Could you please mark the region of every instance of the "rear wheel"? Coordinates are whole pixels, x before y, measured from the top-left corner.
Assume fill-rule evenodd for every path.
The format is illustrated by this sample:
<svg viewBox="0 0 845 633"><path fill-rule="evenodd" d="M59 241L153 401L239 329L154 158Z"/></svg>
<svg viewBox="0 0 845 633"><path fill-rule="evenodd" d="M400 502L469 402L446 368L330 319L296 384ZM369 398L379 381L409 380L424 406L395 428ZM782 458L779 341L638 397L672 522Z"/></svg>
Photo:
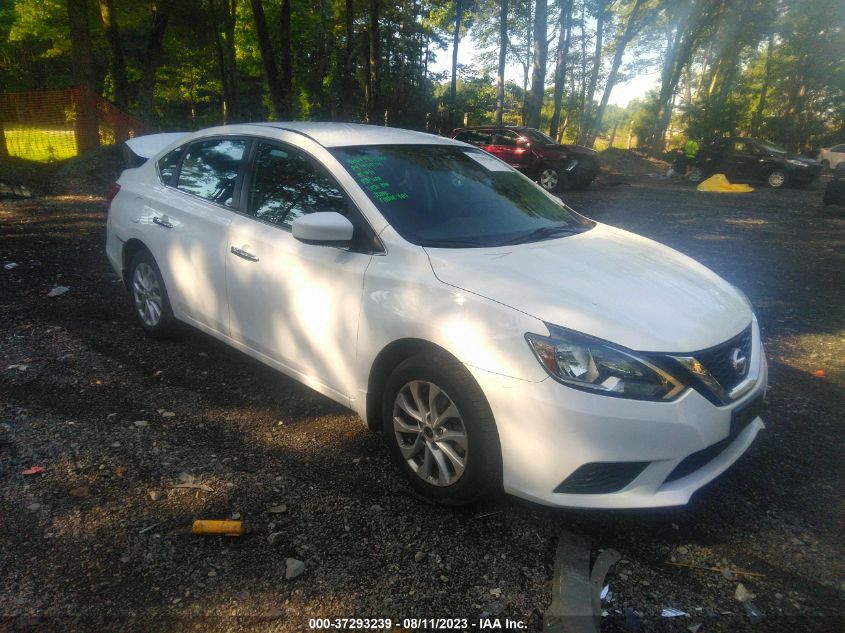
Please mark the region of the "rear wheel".
<svg viewBox="0 0 845 633"><path fill-rule="evenodd" d="M787 176L786 172L780 169L776 169L769 173L767 180L770 187L776 189L782 188L786 185L787 181Z"/></svg>
<svg viewBox="0 0 845 633"><path fill-rule="evenodd" d="M163 337L173 333L175 323L164 282L159 269L151 253L147 249L142 249L135 254L131 261L129 271L130 300L134 313L140 324L148 334L157 337Z"/></svg>
<svg viewBox="0 0 845 633"><path fill-rule="evenodd" d="M541 167L537 177L537 181L543 189L552 193L556 193L562 190L566 177L565 173L561 168L556 165L550 164L546 164Z"/></svg>
<svg viewBox="0 0 845 633"><path fill-rule="evenodd" d="M382 415L385 439L395 460L413 488L424 496L444 505L461 505L470 503L497 489L501 482L501 458L499 444L492 413L481 389L462 365L446 354L433 353L414 356L399 365L388 380L382 402Z"/></svg>
<svg viewBox="0 0 845 633"><path fill-rule="evenodd" d="M697 183L701 182L704 178L704 174L700 167L693 167L690 171L687 177L689 181L693 183Z"/></svg>

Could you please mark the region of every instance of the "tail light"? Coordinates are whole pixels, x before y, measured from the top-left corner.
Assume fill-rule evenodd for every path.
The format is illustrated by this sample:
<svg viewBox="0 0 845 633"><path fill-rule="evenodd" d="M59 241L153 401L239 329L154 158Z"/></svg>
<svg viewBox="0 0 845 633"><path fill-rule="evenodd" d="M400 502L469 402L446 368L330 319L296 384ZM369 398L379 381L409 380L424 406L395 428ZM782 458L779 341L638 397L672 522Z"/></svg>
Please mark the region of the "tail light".
<svg viewBox="0 0 845 633"><path fill-rule="evenodd" d="M107 192L106 197L107 204L110 205L114 199L121 189L120 185L116 183L112 184Z"/></svg>

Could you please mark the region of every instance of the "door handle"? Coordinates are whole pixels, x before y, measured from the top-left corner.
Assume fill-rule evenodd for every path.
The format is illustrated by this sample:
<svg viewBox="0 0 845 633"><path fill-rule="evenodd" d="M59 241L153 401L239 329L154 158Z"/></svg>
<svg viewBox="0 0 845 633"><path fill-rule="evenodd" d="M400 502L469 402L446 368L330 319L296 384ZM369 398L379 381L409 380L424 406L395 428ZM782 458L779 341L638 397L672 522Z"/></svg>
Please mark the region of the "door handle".
<svg viewBox="0 0 845 633"><path fill-rule="evenodd" d="M154 216L153 218L153 222L161 227L169 229L173 228L173 224L168 221L167 216L162 217Z"/></svg>
<svg viewBox="0 0 845 633"><path fill-rule="evenodd" d="M259 262L259 257L248 252L248 251L232 246L230 250L231 253L246 260L253 262Z"/></svg>

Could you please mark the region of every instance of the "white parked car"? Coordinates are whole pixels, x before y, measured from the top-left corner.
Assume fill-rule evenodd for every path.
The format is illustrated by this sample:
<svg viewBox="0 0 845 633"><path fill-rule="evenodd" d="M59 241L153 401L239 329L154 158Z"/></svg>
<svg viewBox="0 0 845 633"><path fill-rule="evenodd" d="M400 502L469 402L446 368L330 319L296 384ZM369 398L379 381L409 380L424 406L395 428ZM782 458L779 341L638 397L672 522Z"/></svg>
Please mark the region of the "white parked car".
<svg viewBox="0 0 845 633"><path fill-rule="evenodd" d="M701 264L653 241L585 218L495 157L464 143L416 132L363 125L318 123L266 123L218 127L187 135L156 152L155 138L139 139L137 152L151 157L142 166L124 171L112 193L107 232L107 257L126 283L139 324L151 335L165 334L178 321L200 329L354 410L372 429L381 429L399 467L418 491L444 504L466 503L497 489L552 506L619 508L680 505L739 458L765 426L758 415L768 378L758 325L746 296Z"/></svg>
<svg viewBox="0 0 845 633"><path fill-rule="evenodd" d="M825 170L831 169L836 169L839 164L845 162L845 144L841 144L830 148L825 148L821 149L818 158L818 160L822 165Z"/></svg>

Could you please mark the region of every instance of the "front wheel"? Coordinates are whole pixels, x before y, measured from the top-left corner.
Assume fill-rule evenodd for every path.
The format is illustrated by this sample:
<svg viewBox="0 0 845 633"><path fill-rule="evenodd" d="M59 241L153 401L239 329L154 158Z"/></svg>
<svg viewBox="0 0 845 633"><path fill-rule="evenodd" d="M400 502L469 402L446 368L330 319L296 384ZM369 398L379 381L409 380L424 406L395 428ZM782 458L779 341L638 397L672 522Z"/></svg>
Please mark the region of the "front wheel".
<svg viewBox="0 0 845 633"><path fill-rule="evenodd" d="M537 181L543 189L551 193L556 193L562 190L566 176L565 172L558 166L551 164L546 164L541 167L537 177Z"/></svg>
<svg viewBox="0 0 845 633"><path fill-rule="evenodd" d="M767 181L770 187L776 189L782 188L786 185L787 181L787 175L784 170L776 169L769 173Z"/></svg>
<svg viewBox="0 0 845 633"><path fill-rule="evenodd" d="M399 365L388 380L382 402L382 416L385 439L395 460L412 487L423 496L443 505L462 505L471 503L499 488L501 483L501 452L492 413L482 391L473 378L460 363L443 353L415 355Z"/></svg>

